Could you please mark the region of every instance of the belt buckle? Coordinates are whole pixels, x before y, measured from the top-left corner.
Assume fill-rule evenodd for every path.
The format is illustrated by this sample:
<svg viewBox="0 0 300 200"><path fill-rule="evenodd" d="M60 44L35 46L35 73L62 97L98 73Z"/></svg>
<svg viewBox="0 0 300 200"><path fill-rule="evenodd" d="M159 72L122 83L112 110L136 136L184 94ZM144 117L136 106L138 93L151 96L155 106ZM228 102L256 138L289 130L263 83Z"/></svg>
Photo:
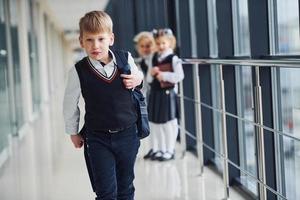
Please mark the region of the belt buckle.
<svg viewBox="0 0 300 200"><path fill-rule="evenodd" d="M117 130L108 130L109 133L116 133L120 131Z"/></svg>

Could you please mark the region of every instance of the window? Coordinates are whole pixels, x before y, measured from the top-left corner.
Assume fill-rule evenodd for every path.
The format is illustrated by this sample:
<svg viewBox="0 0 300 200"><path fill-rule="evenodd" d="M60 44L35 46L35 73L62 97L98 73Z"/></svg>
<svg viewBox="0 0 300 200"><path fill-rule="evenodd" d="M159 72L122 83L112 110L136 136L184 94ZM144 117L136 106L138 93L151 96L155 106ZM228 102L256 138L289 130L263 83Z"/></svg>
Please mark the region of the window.
<svg viewBox="0 0 300 200"><path fill-rule="evenodd" d="M234 52L235 56L246 56L250 55L250 36L249 31L248 10L248 5L247 0L232 0L233 25L234 41Z"/></svg>
<svg viewBox="0 0 300 200"><path fill-rule="evenodd" d="M208 19L208 23L209 39L209 43L210 57L217 57L218 55L218 47L217 28L217 24L216 5L216 0L209 0L207 1Z"/></svg>
<svg viewBox="0 0 300 200"><path fill-rule="evenodd" d="M32 88L33 108L34 111L37 111L41 102L40 85L40 79L38 61L38 51L37 44L36 23L37 18L36 13L36 8L34 5L34 1L30 0L28 2L28 9L27 13L28 17L28 37L29 51L30 65L31 75L32 85L31 83Z"/></svg>
<svg viewBox="0 0 300 200"><path fill-rule="evenodd" d="M11 36L12 56L13 61L14 81L14 86L15 104L17 127L18 129L24 123L23 110L22 106L23 104L22 97L21 82L20 61L19 51L18 32L18 20L19 18L17 8L17 0L11 0L10 3L10 13L9 11L10 17L10 30Z"/></svg>
<svg viewBox="0 0 300 200"><path fill-rule="evenodd" d="M282 68L273 69L272 77L274 85L273 88L273 93L277 95L273 99L273 101L277 112L274 118L276 129L300 138L299 132L298 128L300 124L299 111L300 83L299 81L300 69ZM298 0L269 0L270 34L269 32L271 45L270 53L273 55L292 55L299 54L300 50L299 25L299 4ZM277 134L276 136L277 162L277 180L280 193L281 192L289 199L300 199L300 193L298 189L300 185L300 175L299 171L300 161L300 142L297 141L287 136L281 136Z"/></svg>
<svg viewBox="0 0 300 200"><path fill-rule="evenodd" d="M220 95L221 97L220 84L221 84L220 79L220 69L218 65L211 65L211 76L212 96L212 105L214 108L221 109L221 102ZM223 153L222 136L222 113L217 111L213 110L213 117L214 147L215 151L219 153ZM216 154L214 160L217 167L220 172L223 168L223 158L218 156Z"/></svg>
<svg viewBox="0 0 300 200"><path fill-rule="evenodd" d="M0 0L0 111L1 109L0 116L0 153L3 151L8 144L8 140L7 136L11 133L11 126L9 110L10 106L9 104L9 100L8 91L9 91L8 84L8 76L7 72L8 68L7 42L6 31L6 24L7 22L5 16L5 12L7 12L6 8L6 4L5 0Z"/></svg>
<svg viewBox="0 0 300 200"><path fill-rule="evenodd" d="M234 56L250 56L250 40L248 12L248 0L232 0L233 25L234 41ZM254 122L254 109L253 96L252 73L252 68L249 66L236 66L236 79L237 101L237 110L238 116L247 120ZM256 153L255 149L256 145L255 138L255 129L254 125L249 122L244 121L239 119L238 124L239 140L240 164L241 168L245 170L257 178L257 172ZM248 189L255 194L257 194L257 183L250 177L242 173L240 179L242 184Z"/></svg>
<svg viewBox="0 0 300 200"><path fill-rule="evenodd" d="M300 138L300 101L299 103L300 95L300 83L299 79L300 73L300 69L280 69L280 76L279 109L281 114L279 117L280 124L279 129L285 133L289 133L298 138ZM300 192L298 189L300 186L300 173L299 169L300 165L300 142L286 136L280 136L281 146L281 164L283 165L281 174L283 178L283 191L285 191L285 194L288 199L300 199Z"/></svg>
<svg viewBox="0 0 300 200"><path fill-rule="evenodd" d="M210 57L214 58L218 56L218 48L217 27L216 4L216 0L207 0L208 20L209 42L209 49ZM212 106L215 108L220 109L221 107L220 92L220 69L218 65L211 65L211 75L212 97ZM222 149L222 113L212 110L213 115L213 119L214 139L214 148L216 152L221 153L223 152ZM222 158L217 155L215 155L214 161L217 167L220 172L222 170L223 162L223 158Z"/></svg>
<svg viewBox="0 0 300 200"><path fill-rule="evenodd" d="M253 124L247 121L250 121L254 122L254 108L253 95L252 72L252 68L245 66L236 66L236 78L237 94L238 116L247 120L246 122L238 119L239 140L240 162L241 168L245 170L257 178L256 150L255 149L256 145L255 134L255 128ZM243 185L256 195L257 193L257 185L253 178L249 177L241 172L241 181Z"/></svg>
<svg viewBox="0 0 300 200"><path fill-rule="evenodd" d="M275 35L278 35L275 39L276 45L275 53L278 54L299 54L300 52L300 48L299 25L299 4L298 0L274 0L276 6L275 11L274 21L275 19Z"/></svg>

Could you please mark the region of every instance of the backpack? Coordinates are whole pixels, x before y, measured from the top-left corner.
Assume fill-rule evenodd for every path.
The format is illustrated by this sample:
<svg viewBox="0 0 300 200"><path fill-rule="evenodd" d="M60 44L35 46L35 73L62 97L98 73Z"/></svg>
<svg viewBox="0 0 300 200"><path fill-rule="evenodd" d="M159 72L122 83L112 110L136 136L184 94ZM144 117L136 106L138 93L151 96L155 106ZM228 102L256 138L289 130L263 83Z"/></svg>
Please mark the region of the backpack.
<svg viewBox="0 0 300 200"><path fill-rule="evenodd" d="M141 140L142 139L146 137L150 134L150 130L148 118L148 113L147 108L146 99L142 93L139 89L132 89L134 90L130 90L132 95L133 100L136 108L138 117L137 122L138 136ZM113 51L113 52L115 56L117 64L118 69L120 70L122 74L131 74L130 66L128 63L128 52L117 50Z"/></svg>

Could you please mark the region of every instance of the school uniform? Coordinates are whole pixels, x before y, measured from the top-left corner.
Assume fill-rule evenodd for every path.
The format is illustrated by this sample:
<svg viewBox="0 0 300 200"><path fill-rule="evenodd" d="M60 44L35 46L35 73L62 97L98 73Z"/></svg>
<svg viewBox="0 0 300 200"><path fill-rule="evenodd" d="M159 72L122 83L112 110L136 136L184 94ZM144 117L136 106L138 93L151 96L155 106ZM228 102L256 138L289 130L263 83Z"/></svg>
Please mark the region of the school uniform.
<svg viewBox="0 0 300 200"><path fill-rule="evenodd" d="M75 67L70 70L69 77L64 99L64 116L66 124L66 132L70 134L74 134L78 133L79 112L78 101L81 93L85 102L85 130L84 132L86 152L86 160L91 178L93 189L97 196L95 200L110 199L122 199L131 200L134 196L134 188L133 184L134 174L133 170L137 152L140 145L136 127L137 115L131 96L131 92L126 89L120 76L120 72L116 65L116 60L112 51L109 51L112 61L106 64L101 63L88 57L86 57L76 63ZM130 64L132 73L138 73L142 78L142 73L138 71L131 56L129 56L128 63Z"/></svg>
<svg viewBox="0 0 300 200"><path fill-rule="evenodd" d="M146 56L138 58L135 61L140 70L143 72L144 76L143 84L143 88L141 90L143 94L146 98L148 104L150 86L146 78L148 74L149 72L150 74L150 69L152 62L153 54L151 54ZM153 148L153 134L149 133L151 134L146 138L142 140L141 141L141 145L138 157L144 157L144 159L150 158L149 155L150 154L146 152L150 152L149 150ZM145 156L145 155L147 155L149 156Z"/></svg>
<svg viewBox="0 0 300 200"><path fill-rule="evenodd" d="M159 81L148 74L147 77L148 82L151 82L150 87L148 109L150 126L151 132L153 135L153 152L156 152L154 159L166 156L166 158L171 158L174 154L175 145L178 132L178 126L177 122L178 114L177 95L176 94L177 86L176 84L181 81L184 77L181 61L177 56L172 53L174 52L170 49L161 54L154 54L152 62L152 66L159 66L163 64L171 64L172 68L172 72L162 72L163 80L175 84L167 88L162 88Z"/></svg>
<svg viewBox="0 0 300 200"><path fill-rule="evenodd" d="M145 97L148 98L148 93L150 89L150 86L146 79L147 74L149 73L149 69L152 62L153 54L152 54L142 57L136 59L135 61L140 70L143 72L144 77L143 84L143 88L141 90Z"/></svg>

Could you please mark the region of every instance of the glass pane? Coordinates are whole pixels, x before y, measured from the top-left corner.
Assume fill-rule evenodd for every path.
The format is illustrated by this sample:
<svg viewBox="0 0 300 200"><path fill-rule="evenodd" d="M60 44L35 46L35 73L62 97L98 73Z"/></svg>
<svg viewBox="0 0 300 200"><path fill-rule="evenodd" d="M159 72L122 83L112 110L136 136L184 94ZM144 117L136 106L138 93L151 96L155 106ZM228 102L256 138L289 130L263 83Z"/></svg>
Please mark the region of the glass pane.
<svg viewBox="0 0 300 200"><path fill-rule="evenodd" d="M37 111L41 102L40 85L40 80L38 64L38 57L37 38L34 23L37 18L35 15L36 13L35 7L33 5L33 1L29 0L28 21L30 21L29 25L31 25L31 27L29 27L28 37L29 47L30 67L31 71L32 88L33 108L34 111Z"/></svg>
<svg viewBox="0 0 300 200"><path fill-rule="evenodd" d="M234 0L232 1L233 13L233 19L234 39L234 51L236 56L241 56L250 55L250 36L249 31L248 10L248 0Z"/></svg>
<svg viewBox="0 0 300 200"><path fill-rule="evenodd" d="M218 65L211 65L211 75L212 95L212 106L215 108L220 109L221 107L221 102L220 83L221 85L220 78L220 69ZM222 148L223 148L222 141L222 113L217 111L213 111L214 139L214 147L215 151L219 153L223 153ZM223 159L217 155L215 157L215 163L218 169L222 171L222 165L223 165L222 161Z"/></svg>
<svg viewBox="0 0 300 200"><path fill-rule="evenodd" d="M245 66L236 67L237 93L238 116L247 120L254 122L254 108L253 95L252 72L252 68ZM239 140L240 160L240 164L242 168L256 177L257 175L256 152L255 147L256 149L255 136L255 128L253 124L249 122L241 121L243 120L238 120ZM255 194L257 194L257 186L254 180L247 176L241 174L241 180L242 184Z"/></svg>
<svg viewBox="0 0 300 200"><path fill-rule="evenodd" d="M300 69L280 69L280 84L281 114L281 120L282 124L281 124L283 132L292 134L294 136L300 138L300 82L299 78L300 74ZM300 184L300 143L287 137L282 137L283 151L283 172L285 180L285 185L286 195L288 199L300 199L300 190L299 192Z"/></svg>
<svg viewBox="0 0 300 200"><path fill-rule="evenodd" d="M24 122L23 112L22 105L22 97L21 82L20 61L19 51L18 32L18 22L19 18L17 8L17 1L15 0L11 0L10 3L10 28L11 36L12 54L13 62L14 80L14 84L15 104L17 123L17 128L21 128L20 127Z"/></svg>
<svg viewBox="0 0 300 200"><path fill-rule="evenodd" d="M207 1L208 17L208 21L209 39L209 43L210 57L217 57L218 55L218 47L217 28L217 24L216 5L216 0L209 0Z"/></svg>
<svg viewBox="0 0 300 200"><path fill-rule="evenodd" d="M6 39L6 26L5 28L6 22L4 16L4 0L0 0L0 111L1 109L0 116L0 153L6 147L8 143L8 139L7 137L11 132L11 126L9 110L9 103L8 90L9 90L7 82L8 78L7 74L8 62L7 52Z"/></svg>
<svg viewBox="0 0 300 200"><path fill-rule="evenodd" d="M276 53L279 54L298 54L300 51L300 47L299 26L299 4L298 0L277 0L277 28L278 36L277 40L278 44L278 49L276 49Z"/></svg>
<svg viewBox="0 0 300 200"><path fill-rule="evenodd" d="M209 42L209 49L210 57L215 58L213 57L218 57L218 46L217 27L216 4L216 0L207 0L208 20ZM221 108L220 103L220 70L218 65L211 65L211 80L212 90L211 88L212 94L212 106L219 109ZM216 111L212 111L213 115L213 119L214 147L215 151L219 153L222 153L222 126L221 122L222 118L222 114L220 112ZM217 169L221 171L223 167L222 158L215 154L214 162L215 162Z"/></svg>

